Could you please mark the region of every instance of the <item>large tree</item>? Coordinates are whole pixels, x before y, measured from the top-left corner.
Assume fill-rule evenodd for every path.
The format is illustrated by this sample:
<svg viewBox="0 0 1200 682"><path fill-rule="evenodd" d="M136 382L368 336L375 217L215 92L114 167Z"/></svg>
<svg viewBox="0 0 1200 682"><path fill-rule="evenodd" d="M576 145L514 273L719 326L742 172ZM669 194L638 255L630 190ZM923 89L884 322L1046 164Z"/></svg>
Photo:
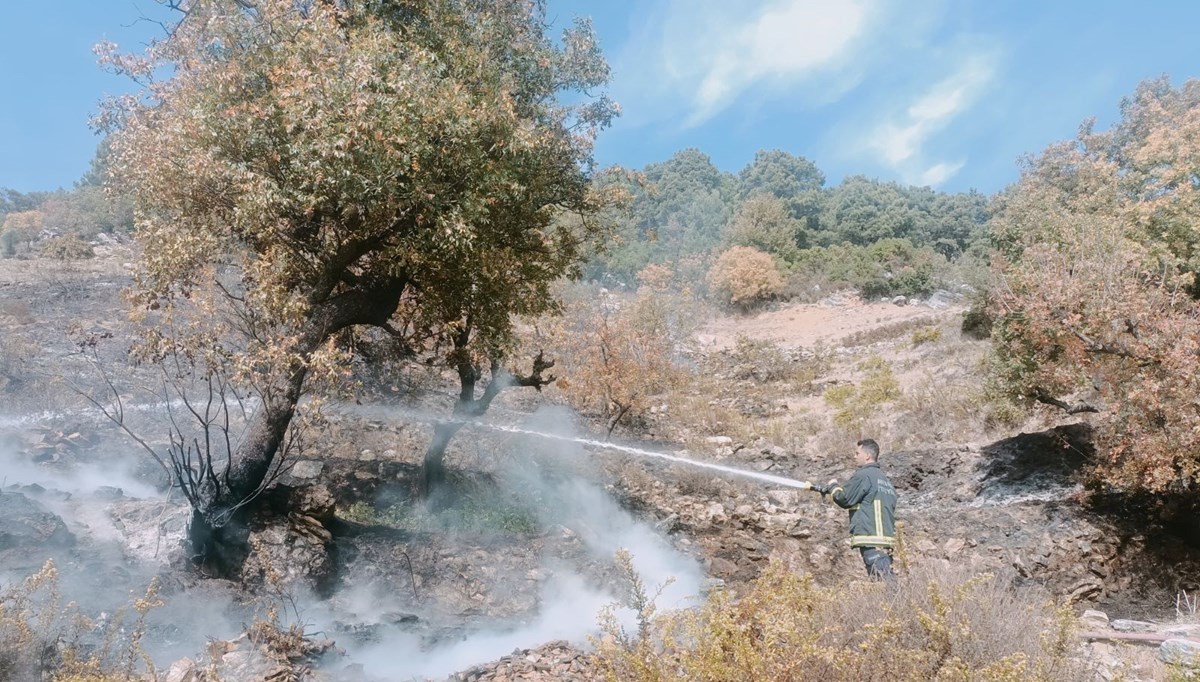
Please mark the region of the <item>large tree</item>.
<svg viewBox="0 0 1200 682"><path fill-rule="evenodd" d="M193 501L192 544L199 555L226 571L241 560L249 503L275 472L300 400L314 380L336 374L345 346L335 344L356 329L375 328L394 336L406 351L460 369L477 368L485 355L497 375L510 344L512 314L538 314L554 306L548 284L575 269L599 202L589 186L594 135L615 115L615 106L600 93L609 73L587 23L578 23L557 42L549 38L543 3L524 0L414 0L387 2L340 0L195 0L169 3L183 13L168 35L139 56L104 48L101 60L145 85L140 94L109 101L98 122L111 136L111 188L133 197L142 259L131 298L154 327L144 350L151 359L182 355L252 391L260 401L242 437L219 468L177 470ZM479 373L472 370L459 402L470 407Z"/></svg>
<svg viewBox="0 0 1200 682"><path fill-rule="evenodd" d="M1200 262L1200 81L1190 81L1176 90L1165 79L1144 83L1122 105L1122 119L1109 131L1097 132L1087 123L1077 139L1053 145L1028 163L1020 181L1003 193L992 227L999 249L1000 285L993 294L998 377L1015 395L1053 405L1073 414L1098 413L1100 456L1096 480L1127 490L1178 493L1192 501L1200 484L1200 372L1200 307L1196 275Z"/></svg>
<svg viewBox="0 0 1200 682"><path fill-rule="evenodd" d="M813 162L803 157L796 156L782 150L761 150L756 152L754 160L739 172L737 197L743 201L761 193L773 196L785 202L794 217L803 221L809 230L817 230L824 199L823 191L825 176Z"/></svg>

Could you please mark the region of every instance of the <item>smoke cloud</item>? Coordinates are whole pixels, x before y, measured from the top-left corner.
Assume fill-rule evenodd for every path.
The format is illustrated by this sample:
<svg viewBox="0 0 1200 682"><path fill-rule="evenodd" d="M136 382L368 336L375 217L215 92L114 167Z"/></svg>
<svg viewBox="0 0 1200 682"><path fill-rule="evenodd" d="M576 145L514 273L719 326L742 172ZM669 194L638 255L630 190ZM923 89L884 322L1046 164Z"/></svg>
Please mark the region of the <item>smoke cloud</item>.
<svg viewBox="0 0 1200 682"><path fill-rule="evenodd" d="M497 478L501 486L529 506L544 529L567 528L579 538L591 556L602 562L611 562L619 549L630 552L634 570L652 595L660 588L655 605L667 610L696 604L705 578L697 561L673 547L668 540L645 523L635 518L587 476L588 456L582 443L517 434L505 445L506 465ZM485 629L430 648L424 647L420 636L394 628L383 631L377 644L347 647L351 660L364 666L366 673L395 679L436 678L508 655L516 648L530 648L559 639L583 645L598 629L598 617L609 606L625 628L635 627L636 613L618 605L621 597L555 557L545 556L540 569L548 577L540 588L538 614L529 622ZM572 413L559 409L542 409L524 423L522 428L569 438L578 433ZM360 594L356 601L362 607L373 602Z"/></svg>

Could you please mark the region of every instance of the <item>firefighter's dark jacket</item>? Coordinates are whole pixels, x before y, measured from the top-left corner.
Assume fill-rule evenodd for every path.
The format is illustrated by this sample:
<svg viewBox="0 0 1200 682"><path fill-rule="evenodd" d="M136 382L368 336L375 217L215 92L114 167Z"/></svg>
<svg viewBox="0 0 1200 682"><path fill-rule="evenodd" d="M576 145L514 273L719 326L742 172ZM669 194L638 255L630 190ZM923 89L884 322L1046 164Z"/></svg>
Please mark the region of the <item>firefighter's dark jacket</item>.
<svg viewBox="0 0 1200 682"><path fill-rule="evenodd" d="M877 463L872 463L859 468L844 485L837 485L830 491L833 502L850 512L851 547L875 547L890 548L896 545L895 517L896 491Z"/></svg>

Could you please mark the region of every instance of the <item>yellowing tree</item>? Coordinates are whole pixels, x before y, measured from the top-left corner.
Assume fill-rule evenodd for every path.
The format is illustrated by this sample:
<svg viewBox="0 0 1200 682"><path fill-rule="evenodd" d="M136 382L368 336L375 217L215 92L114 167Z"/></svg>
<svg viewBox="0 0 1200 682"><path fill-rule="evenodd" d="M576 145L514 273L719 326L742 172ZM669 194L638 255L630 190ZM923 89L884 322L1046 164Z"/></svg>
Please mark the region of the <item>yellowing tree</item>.
<svg viewBox="0 0 1200 682"><path fill-rule="evenodd" d="M15 256L20 248L26 247L37 238L44 225L44 214L38 210L30 210L10 213L5 216L0 234L0 255L7 257Z"/></svg>
<svg viewBox="0 0 1200 682"><path fill-rule="evenodd" d="M724 302L739 309L747 310L778 295L783 290L784 280L771 256L755 248L742 246L733 246L720 255L709 272L708 281L714 293Z"/></svg>
<svg viewBox="0 0 1200 682"><path fill-rule="evenodd" d="M102 46L102 62L144 84L140 94L109 101L97 123L111 134L110 173L114 189L133 198L142 259L130 300L155 310L145 356L155 360L181 348L208 371L215 366L261 400L239 445L230 446L228 467L175 469L194 507L191 537L198 553L225 568L240 562L249 504L275 471L301 396L316 379L335 377L345 356L333 342L356 329L373 328L394 335L409 353L454 367L465 378L458 412L476 411L475 383L489 370L496 376L512 343L511 316L553 309L549 283L575 270L601 200L589 188L593 138L616 111L600 91L609 73L587 23L578 24L557 43L547 36L544 4L525 0L416 0L389 2L191 0L169 35L140 55L120 55L113 46Z"/></svg>
<svg viewBox="0 0 1200 682"><path fill-rule="evenodd" d="M549 330L563 376L559 383L573 408L604 418L607 434L611 434L621 422L636 419L650 406L653 398L666 390L677 375L674 360L680 336L688 332L673 325L661 298L664 293L645 286L637 296L624 298L603 291L594 297L581 297L569 303L562 316L552 321Z"/></svg>
<svg viewBox="0 0 1200 682"><path fill-rule="evenodd" d="M1126 489L1193 494L1200 483L1200 372L1196 371L1200 348L1200 291L1196 277L1200 262L1200 81L1190 81L1177 91L1165 80L1146 82L1122 106L1122 119L1110 132L1096 132L1086 125L1076 140L1054 145L1028 164L1020 181L1003 194L992 228L997 244L1001 282L993 298L998 379L1015 394L1075 413L1098 413L1101 457L1096 468L1100 481Z"/></svg>
<svg viewBox="0 0 1200 682"><path fill-rule="evenodd" d="M801 222L792 217L786 202L771 195L759 194L751 197L740 205L726 229L725 239L729 245L756 248L788 262L796 260L805 237L805 232Z"/></svg>

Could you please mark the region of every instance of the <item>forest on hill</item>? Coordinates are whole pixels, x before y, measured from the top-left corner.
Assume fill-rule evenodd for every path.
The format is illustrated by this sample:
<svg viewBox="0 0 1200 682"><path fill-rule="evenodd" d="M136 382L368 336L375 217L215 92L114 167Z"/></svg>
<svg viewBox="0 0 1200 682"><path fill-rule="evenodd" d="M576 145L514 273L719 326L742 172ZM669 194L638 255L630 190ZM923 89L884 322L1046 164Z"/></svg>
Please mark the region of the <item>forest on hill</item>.
<svg viewBox="0 0 1200 682"><path fill-rule="evenodd" d="M828 187L824 173L810 160L783 150L759 150L751 163L736 174L720 171L700 149L683 149L667 160L638 169L608 168L598 174L596 184L623 191L626 200L609 210L610 233L590 254L583 271L587 280L636 287L638 274L648 265L669 265L683 282L699 293L707 291L707 276L719 256L734 246L770 255L767 268L778 272L771 285L744 300L734 296L732 303L754 305L771 298L815 299L839 288L854 288L868 297L925 296L952 277L950 266L964 259L978 266L986 260L989 197L976 192L949 193L854 175ZM69 190L22 192L0 188L0 257L28 256L47 241L61 251L63 241L90 240L101 234L129 235L134 227L130 200L106 196L102 187L108 152L102 143L88 173Z"/></svg>
<svg viewBox="0 0 1200 682"><path fill-rule="evenodd" d="M615 234L589 264L587 275L633 285L640 270L650 264L669 264L699 284L715 257L731 247L751 248L770 255L779 273L780 286L770 288L769 294L808 298L831 285L857 288L867 296L924 295L935 289L948 264L966 255L977 259L985 253L989 198L977 192L949 193L854 175L833 186L827 186L825 175L812 161L782 150L761 150L737 175L720 171L700 149L684 149L668 159L630 173L607 173L600 181L622 186L630 199L615 221Z"/></svg>

